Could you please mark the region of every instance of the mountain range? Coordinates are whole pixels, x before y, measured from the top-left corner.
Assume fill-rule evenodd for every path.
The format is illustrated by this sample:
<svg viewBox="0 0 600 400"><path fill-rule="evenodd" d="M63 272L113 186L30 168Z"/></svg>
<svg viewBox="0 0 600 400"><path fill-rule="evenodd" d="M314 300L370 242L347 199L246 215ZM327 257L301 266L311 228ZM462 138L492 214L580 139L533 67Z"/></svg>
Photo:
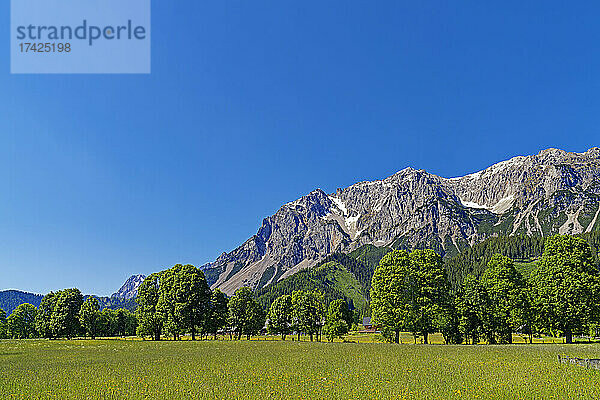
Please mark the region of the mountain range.
<svg viewBox="0 0 600 400"><path fill-rule="evenodd" d="M264 219L257 233L234 250L201 267L211 287L220 289L230 296L239 287L248 286L255 290L264 304L268 304L273 296L305 286L318 287L335 297L341 294L361 306L368 300L369 279L380 258L392 249L432 248L444 257L452 283L459 284L467 272L484 268L486 257L472 258L471 248L479 243L493 243L485 239L497 238L510 248L526 248L506 256L526 258L539 256L542 242L536 239L556 234L584 234L595 248L599 247L597 233L600 229L600 148L593 148L583 153L574 153L556 149L547 149L535 155L514 157L478 172L461 177L445 178L420 170L406 168L383 180L360 182L330 194L318 189L281 207L275 214ZM98 297L102 308L134 308L138 287L146 276L133 274L111 297ZM9 313L19 304L27 302L38 306L42 296L20 291L0 291L0 307ZM287 279L301 271L295 279Z"/></svg>
<svg viewBox="0 0 600 400"><path fill-rule="evenodd" d="M109 297L90 295L98 298L101 309L109 308L113 309L124 308L133 311L136 307L135 297L137 296L137 290L142 281L145 279L145 275L133 275L127 279L120 289ZM25 303L30 303L38 308L44 295L16 290L5 290L0 292L0 309L4 310L8 316L18 305Z"/></svg>
<svg viewBox="0 0 600 400"><path fill-rule="evenodd" d="M518 235L541 236L590 232L600 229L600 148L594 147L583 153L568 152L558 149L546 149L535 155L515 157L495 164L481 171L461 177L445 178L420 170L406 168L385 179L358 183L330 194L318 189L281 207L275 214L264 219L257 233L231 252L223 254L202 268L211 287L220 289L230 295L239 287L248 286L256 290L280 281L306 268L316 265L329 255L336 253L349 253L366 245L390 248L432 248L448 259L489 237Z"/></svg>

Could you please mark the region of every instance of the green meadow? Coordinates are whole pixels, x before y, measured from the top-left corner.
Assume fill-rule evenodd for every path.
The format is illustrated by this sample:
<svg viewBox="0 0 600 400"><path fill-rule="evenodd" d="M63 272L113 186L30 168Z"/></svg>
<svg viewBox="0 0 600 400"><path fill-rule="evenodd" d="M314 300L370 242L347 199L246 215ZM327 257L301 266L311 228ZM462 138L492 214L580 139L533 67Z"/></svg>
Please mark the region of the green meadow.
<svg viewBox="0 0 600 400"><path fill-rule="evenodd" d="M454 346L370 343L325 343L271 340L211 340L201 341L81 340L6 340L0 342L0 399L316 399L568 399L600 398L600 371L558 363L557 354L600 359L600 344L563 345L559 344Z"/></svg>

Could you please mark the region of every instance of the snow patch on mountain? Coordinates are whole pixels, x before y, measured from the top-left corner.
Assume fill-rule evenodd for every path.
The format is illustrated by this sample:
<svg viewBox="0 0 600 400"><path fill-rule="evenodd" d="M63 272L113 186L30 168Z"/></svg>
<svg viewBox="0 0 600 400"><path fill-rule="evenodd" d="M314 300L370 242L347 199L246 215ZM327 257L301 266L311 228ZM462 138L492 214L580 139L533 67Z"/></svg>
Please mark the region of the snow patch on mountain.
<svg viewBox="0 0 600 400"><path fill-rule="evenodd" d="M484 205L481 205L474 202L470 202L463 199L459 197L460 200L463 206L470 208L483 209L487 209L489 208Z"/></svg>
<svg viewBox="0 0 600 400"><path fill-rule="evenodd" d="M491 211L497 214L501 214L507 211L511 208L514 201L514 195L510 195L505 197L498 201L491 209Z"/></svg>
<svg viewBox="0 0 600 400"><path fill-rule="evenodd" d="M514 200L514 195L509 195L499 200L497 203L490 207L485 205L479 204L475 202L469 201L464 200L463 198L459 197L459 199L462 205L469 208L480 209L485 209L492 212L496 214L502 214L511 208Z"/></svg>
<svg viewBox="0 0 600 400"><path fill-rule="evenodd" d="M579 222L578 217L583 207L580 207L576 212L572 213L566 213L567 217L567 221L559 228L559 234L563 235L564 234L577 234L583 232L583 228Z"/></svg>
<svg viewBox="0 0 600 400"><path fill-rule="evenodd" d="M344 216L349 214L348 213L346 206L342 200L336 197L330 196L329 197L329 198L337 207L342 213Z"/></svg>
<svg viewBox="0 0 600 400"><path fill-rule="evenodd" d="M329 220L333 219L339 222L343 230L351 236L354 241L362 231L357 229L357 224L362 214L353 215L348 211L347 207L344 202L340 199L334 196L328 196L330 200L334 203L337 208L341 213L341 215L337 214L334 216L330 213L325 216L324 219Z"/></svg>

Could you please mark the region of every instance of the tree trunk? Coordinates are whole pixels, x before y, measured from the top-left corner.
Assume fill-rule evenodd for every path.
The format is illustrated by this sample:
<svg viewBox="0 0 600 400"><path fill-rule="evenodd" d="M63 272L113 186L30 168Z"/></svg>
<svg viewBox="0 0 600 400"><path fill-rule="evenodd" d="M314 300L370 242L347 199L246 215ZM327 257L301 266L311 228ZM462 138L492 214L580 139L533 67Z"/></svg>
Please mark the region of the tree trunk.
<svg viewBox="0 0 600 400"><path fill-rule="evenodd" d="M297 336L298 334L298 336L297 340L300 341L300 332L298 332Z"/></svg>
<svg viewBox="0 0 600 400"><path fill-rule="evenodd" d="M423 332L423 342L424 344L428 344L428 332Z"/></svg>
<svg viewBox="0 0 600 400"><path fill-rule="evenodd" d="M282 340L285 341L286 335L284 334L282 334Z"/></svg>
<svg viewBox="0 0 600 400"><path fill-rule="evenodd" d="M568 329L565 333L565 340L566 344L571 344L573 343L572 332L569 330Z"/></svg>
<svg viewBox="0 0 600 400"><path fill-rule="evenodd" d="M193 342L195 339L195 330L193 326L191 330L192 337L191 338Z"/></svg>
<svg viewBox="0 0 600 400"><path fill-rule="evenodd" d="M313 342L313 334L311 331L310 336L310 341Z"/></svg>
<svg viewBox="0 0 600 400"><path fill-rule="evenodd" d="M395 336L394 343L398 344L399 342L399 338L400 334L399 330L395 330Z"/></svg>

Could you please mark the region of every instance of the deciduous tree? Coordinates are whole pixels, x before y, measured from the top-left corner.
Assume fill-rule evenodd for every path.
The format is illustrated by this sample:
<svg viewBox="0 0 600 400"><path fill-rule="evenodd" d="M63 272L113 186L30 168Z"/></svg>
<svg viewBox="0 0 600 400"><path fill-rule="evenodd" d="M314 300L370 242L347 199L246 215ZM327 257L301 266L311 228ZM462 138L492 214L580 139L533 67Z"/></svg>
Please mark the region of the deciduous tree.
<svg viewBox="0 0 600 400"><path fill-rule="evenodd" d="M56 293L57 297L52 314L50 323L53 334L56 337L65 337L69 339L79 334L80 333L79 312L83 303L83 296L79 290L75 288L70 289L65 289Z"/></svg>
<svg viewBox="0 0 600 400"><path fill-rule="evenodd" d="M212 292L210 302L210 307L206 316L203 330L208 334L212 334L215 339L217 338L217 332L227 326L228 314L228 300L226 295L222 291L217 288Z"/></svg>
<svg viewBox="0 0 600 400"><path fill-rule="evenodd" d="M411 294L407 289L407 284L412 278L412 273L408 251L400 250L395 250L386 254L381 260L373 275L370 295L371 299L372 323L386 329L394 332L394 342L399 344L399 335L401 330L406 326L408 317L411 310Z"/></svg>
<svg viewBox="0 0 600 400"><path fill-rule="evenodd" d="M325 313L325 308L323 296L319 291L300 291L292 292L292 301L294 328L298 333L302 332L309 335L312 342L316 334L319 341L320 339L320 333L324 323Z"/></svg>
<svg viewBox="0 0 600 400"><path fill-rule="evenodd" d="M93 340L97 336L100 328L99 321L100 313L100 309L98 299L90 295L84 302L81 308L79 315L80 324L84 329L87 335L89 335Z"/></svg>
<svg viewBox="0 0 600 400"><path fill-rule="evenodd" d="M40 337L49 338L55 337L54 332L52 328L52 316L55 308L56 302L58 298L57 293L51 292L44 296L38 309L35 323L37 332L39 333Z"/></svg>
<svg viewBox="0 0 600 400"><path fill-rule="evenodd" d="M161 273L153 273L145 279L139 286L136 301L138 305L136 312L138 322L137 333L141 336L149 336L154 340L160 340L163 328L163 320L157 309L157 305L159 297L159 290Z"/></svg>
<svg viewBox="0 0 600 400"><path fill-rule="evenodd" d="M497 336L497 341L501 343L512 343L512 335L517 329L526 325L531 325L531 321L529 321L529 305L525 280L515 268L513 260L499 254L495 254L488 263L488 267L481 278L481 283L489 298L489 311L494 322L494 329Z"/></svg>
<svg viewBox="0 0 600 400"><path fill-rule="evenodd" d="M343 338L349 331L352 321L352 314L348 307L348 305L343 299L338 299L331 302L328 309L324 331L327 338L331 343L336 338Z"/></svg>
<svg viewBox="0 0 600 400"><path fill-rule="evenodd" d="M428 335L441 328L435 325L439 320L439 315L443 314L450 307L449 285L441 258L431 249L425 250L415 250L411 252L409 256L412 273L411 278L405 281L406 290L410 296L410 306L411 310L408 323L414 333L422 335L424 344L428 344Z"/></svg>
<svg viewBox="0 0 600 400"><path fill-rule="evenodd" d="M192 265L184 265L178 264L162 273L157 308L162 317L166 328L176 339L182 332L190 332L194 341L197 329L208 314L211 293L203 273Z"/></svg>
<svg viewBox="0 0 600 400"><path fill-rule="evenodd" d="M37 336L37 332L35 328L35 319L37 312L36 307L28 303L25 303L18 306L9 316L7 322L7 326L8 336L15 339L19 339L32 338Z"/></svg>
<svg viewBox="0 0 600 400"><path fill-rule="evenodd" d="M536 268L532 273L530 278L532 283L533 295L537 313L541 316L542 327L549 333L558 330L564 333L566 343L572 343L573 334L585 333L590 323L598 322L600 301L600 283L599 274L589 245L584 239L571 236L554 236L546 240L543 254Z"/></svg>
<svg viewBox="0 0 600 400"><path fill-rule="evenodd" d="M291 332L293 319L292 299L292 295L281 295L271 305L267 318L268 318L267 325L269 332L272 333L281 335L283 341L290 332Z"/></svg>
<svg viewBox="0 0 600 400"><path fill-rule="evenodd" d="M460 319L457 310L454 296L450 296L448 304L436 315L435 325L442 335L446 344L459 344L463 342L463 338L460 329Z"/></svg>
<svg viewBox="0 0 600 400"><path fill-rule="evenodd" d="M8 338L7 337L7 323L6 312L2 309L0 307L0 339Z"/></svg>
<svg viewBox="0 0 600 400"><path fill-rule="evenodd" d="M490 301L485 289L480 283L478 278L470 273L465 279L462 289L457 298L457 308L460 315L460 328L464 335L467 345L470 339L472 344L477 344L482 333L488 337L488 343L490 340L489 336L490 328ZM493 334L491 339L493 342Z"/></svg>
<svg viewBox="0 0 600 400"><path fill-rule="evenodd" d="M238 340L245 334L248 340L251 335L255 335L264 327L265 317L265 313L261 306L254 298L253 292L248 287L242 287L236 291L234 295L230 299L228 303L229 315L229 325L233 328Z"/></svg>

